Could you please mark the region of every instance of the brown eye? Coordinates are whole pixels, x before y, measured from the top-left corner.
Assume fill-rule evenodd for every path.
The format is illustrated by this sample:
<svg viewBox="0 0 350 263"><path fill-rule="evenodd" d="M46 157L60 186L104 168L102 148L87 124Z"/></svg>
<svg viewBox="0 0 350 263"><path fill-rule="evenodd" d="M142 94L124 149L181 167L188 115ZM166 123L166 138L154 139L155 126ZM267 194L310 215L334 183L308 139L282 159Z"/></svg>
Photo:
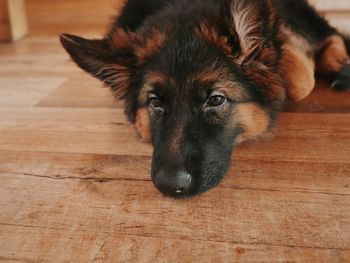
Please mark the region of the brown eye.
<svg viewBox="0 0 350 263"><path fill-rule="evenodd" d="M161 105L161 101L158 97L154 96L151 96L149 99L150 106L152 106L154 108L161 108L162 104Z"/></svg>
<svg viewBox="0 0 350 263"><path fill-rule="evenodd" d="M214 95L216 96L211 96L208 101L207 104L210 107L218 107L222 105L226 102L226 97L219 95Z"/></svg>

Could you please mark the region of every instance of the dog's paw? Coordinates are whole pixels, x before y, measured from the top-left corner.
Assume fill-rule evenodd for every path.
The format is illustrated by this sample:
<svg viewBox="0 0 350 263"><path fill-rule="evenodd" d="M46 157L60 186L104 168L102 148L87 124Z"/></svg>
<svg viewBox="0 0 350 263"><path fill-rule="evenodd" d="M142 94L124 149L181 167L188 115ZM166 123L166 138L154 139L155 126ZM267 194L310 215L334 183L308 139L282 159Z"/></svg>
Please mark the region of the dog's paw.
<svg viewBox="0 0 350 263"><path fill-rule="evenodd" d="M345 65L338 74L335 81L333 82L332 87L333 88L340 91L350 91L350 63L349 63Z"/></svg>

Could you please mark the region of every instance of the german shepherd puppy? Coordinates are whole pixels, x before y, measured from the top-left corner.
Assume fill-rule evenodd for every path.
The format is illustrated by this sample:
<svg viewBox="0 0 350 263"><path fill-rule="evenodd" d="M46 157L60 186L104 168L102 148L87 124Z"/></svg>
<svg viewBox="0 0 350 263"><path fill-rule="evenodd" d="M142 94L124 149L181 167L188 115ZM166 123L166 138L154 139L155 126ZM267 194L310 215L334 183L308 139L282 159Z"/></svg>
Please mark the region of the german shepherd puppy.
<svg viewBox="0 0 350 263"><path fill-rule="evenodd" d="M60 38L62 45L80 67L102 81L111 88L116 97L125 101L125 112L144 140L152 143L154 147L152 166L152 180L159 191L168 196L178 198L187 197L202 193L219 184L230 166L231 155L236 145L248 140L254 140L270 131L275 123L276 117L287 99L298 101L308 96L315 86L315 72L333 79L333 87L339 89L350 89L349 41L323 18L304 0L128 0L103 39L89 40L74 35L62 34Z"/></svg>

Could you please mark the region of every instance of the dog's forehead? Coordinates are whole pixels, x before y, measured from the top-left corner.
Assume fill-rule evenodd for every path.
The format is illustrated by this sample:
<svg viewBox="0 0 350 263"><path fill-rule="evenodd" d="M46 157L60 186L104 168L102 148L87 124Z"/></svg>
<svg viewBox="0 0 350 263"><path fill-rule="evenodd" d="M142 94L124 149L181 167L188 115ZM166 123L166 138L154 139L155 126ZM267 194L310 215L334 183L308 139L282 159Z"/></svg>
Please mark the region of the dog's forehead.
<svg viewBox="0 0 350 263"><path fill-rule="evenodd" d="M210 43L201 37L193 34L181 34L177 35L173 35L174 39L163 39L162 45L152 57L150 63L146 63L146 67L145 71L143 93L151 91L156 88L169 94L175 93L182 96L186 95L190 95L191 91L198 92L198 90L220 89L233 99L239 101L247 98L247 93L239 82L235 76L235 67L233 62L221 48Z"/></svg>
<svg viewBox="0 0 350 263"><path fill-rule="evenodd" d="M174 89L179 90L184 89L188 90L193 89L204 89L210 86L213 86L220 82L223 82L229 79L230 75L223 69L212 69L197 71L182 72L180 76L177 71L172 73L166 71L158 70L154 70L148 71L145 75L145 85L153 88L157 88L161 90L165 90L169 89L174 90Z"/></svg>

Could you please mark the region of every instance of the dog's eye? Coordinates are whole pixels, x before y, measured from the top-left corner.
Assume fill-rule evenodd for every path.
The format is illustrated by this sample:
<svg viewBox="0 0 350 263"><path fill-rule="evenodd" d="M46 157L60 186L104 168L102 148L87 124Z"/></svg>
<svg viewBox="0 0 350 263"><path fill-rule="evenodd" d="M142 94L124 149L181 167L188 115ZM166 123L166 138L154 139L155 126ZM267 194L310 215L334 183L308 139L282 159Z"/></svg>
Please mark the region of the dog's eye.
<svg viewBox="0 0 350 263"><path fill-rule="evenodd" d="M210 97L207 103L208 106L211 107L218 107L222 105L226 102L226 97L225 97L221 95L214 95Z"/></svg>
<svg viewBox="0 0 350 263"><path fill-rule="evenodd" d="M151 97L150 95L149 102L150 106L157 109L157 108L161 108L162 104L160 99L157 96L153 95Z"/></svg>

